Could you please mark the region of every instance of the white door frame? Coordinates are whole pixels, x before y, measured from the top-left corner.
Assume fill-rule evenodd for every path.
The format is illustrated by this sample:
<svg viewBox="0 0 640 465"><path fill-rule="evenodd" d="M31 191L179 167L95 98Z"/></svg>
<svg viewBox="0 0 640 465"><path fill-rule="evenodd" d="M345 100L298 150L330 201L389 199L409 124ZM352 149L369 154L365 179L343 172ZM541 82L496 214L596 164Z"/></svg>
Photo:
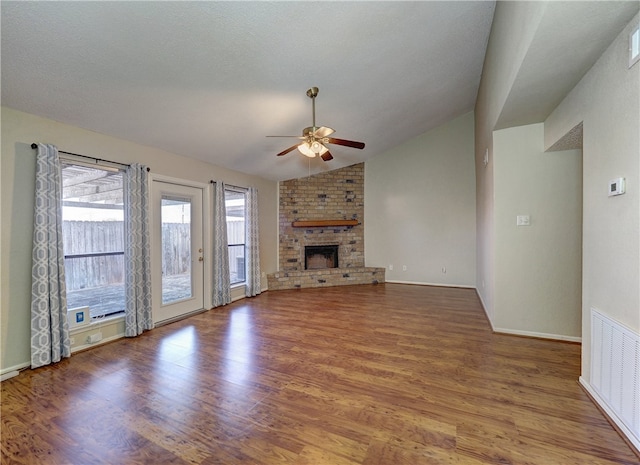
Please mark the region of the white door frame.
<svg viewBox="0 0 640 465"><path fill-rule="evenodd" d="M212 252L211 201L212 190L211 183L204 183L158 174L151 172L149 178L150 178L149 189L149 198L153 200L153 182L156 181L190 187L200 188L203 192L202 216L203 236L203 255L204 260L203 275L203 309L206 310L212 308L212 287L211 283L212 275ZM162 288L158 289L152 285L152 308L156 308L162 301ZM153 229L160 218L156 218L156 209L151 205L150 218L153 236ZM155 264L156 258L152 252L152 268L162 264ZM154 322L156 322L156 317L154 316ZM155 245L152 241L152 246Z"/></svg>

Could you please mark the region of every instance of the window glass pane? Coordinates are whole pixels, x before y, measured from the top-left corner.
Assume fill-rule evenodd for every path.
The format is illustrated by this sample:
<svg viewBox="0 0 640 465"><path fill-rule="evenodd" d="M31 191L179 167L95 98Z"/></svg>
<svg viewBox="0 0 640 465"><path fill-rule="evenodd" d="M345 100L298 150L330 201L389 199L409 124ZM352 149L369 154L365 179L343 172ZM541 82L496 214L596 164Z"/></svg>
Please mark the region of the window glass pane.
<svg viewBox="0 0 640 465"><path fill-rule="evenodd" d="M229 257L230 279L230 284L235 284L240 283L245 281L245 249L244 245L229 245Z"/></svg>
<svg viewBox="0 0 640 465"><path fill-rule="evenodd" d="M231 284L237 284L245 281L245 193L232 190L225 190L225 201L227 225L227 237L229 248L229 257L230 279Z"/></svg>
<svg viewBox="0 0 640 465"><path fill-rule="evenodd" d="M162 303L165 304L191 298L193 294L191 267L191 199L163 196L161 206L162 238Z"/></svg>
<svg viewBox="0 0 640 465"><path fill-rule="evenodd" d="M63 244L65 255L65 271L68 309L88 306L92 317L103 316L124 311L125 302L124 283L124 241L123 180L121 171L63 163L62 171L63 185Z"/></svg>

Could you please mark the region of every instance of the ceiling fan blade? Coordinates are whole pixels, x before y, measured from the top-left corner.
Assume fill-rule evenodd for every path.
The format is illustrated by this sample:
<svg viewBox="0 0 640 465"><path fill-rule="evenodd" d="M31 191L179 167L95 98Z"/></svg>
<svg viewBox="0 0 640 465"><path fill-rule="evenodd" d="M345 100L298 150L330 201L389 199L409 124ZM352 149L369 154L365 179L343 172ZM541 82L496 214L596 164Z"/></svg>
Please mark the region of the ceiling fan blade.
<svg viewBox="0 0 640 465"><path fill-rule="evenodd" d="M327 142L333 144L351 147L353 148L362 149L366 146L363 142L359 142L341 139L332 138L328 138Z"/></svg>
<svg viewBox="0 0 640 465"><path fill-rule="evenodd" d="M326 127L320 127L315 130L314 135L315 137L319 138L323 138L328 136L334 133L335 132L332 128Z"/></svg>
<svg viewBox="0 0 640 465"><path fill-rule="evenodd" d="M277 154L277 156L282 156L287 154L298 147L299 144L296 144Z"/></svg>
<svg viewBox="0 0 640 465"><path fill-rule="evenodd" d="M328 151L321 155L321 158L325 161L329 161L333 159L333 157L329 151Z"/></svg>

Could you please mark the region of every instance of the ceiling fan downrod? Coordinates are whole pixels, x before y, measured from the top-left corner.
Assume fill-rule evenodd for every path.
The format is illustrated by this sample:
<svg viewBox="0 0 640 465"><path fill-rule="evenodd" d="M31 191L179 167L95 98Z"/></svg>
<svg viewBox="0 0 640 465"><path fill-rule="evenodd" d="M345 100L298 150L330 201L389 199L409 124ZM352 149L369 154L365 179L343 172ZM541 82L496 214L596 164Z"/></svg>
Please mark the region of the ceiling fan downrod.
<svg viewBox="0 0 640 465"><path fill-rule="evenodd" d="M318 94L319 90L317 87L313 87L309 89L308 89L306 93L308 97L312 99L312 131L316 131L315 107L315 99Z"/></svg>

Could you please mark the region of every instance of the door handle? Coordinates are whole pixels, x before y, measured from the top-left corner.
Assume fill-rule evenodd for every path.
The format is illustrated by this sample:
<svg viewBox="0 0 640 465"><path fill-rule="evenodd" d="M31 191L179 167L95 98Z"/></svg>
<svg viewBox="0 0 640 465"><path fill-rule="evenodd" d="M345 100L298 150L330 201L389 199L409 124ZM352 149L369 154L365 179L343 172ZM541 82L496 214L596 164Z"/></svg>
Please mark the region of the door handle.
<svg viewBox="0 0 640 465"><path fill-rule="evenodd" d="M198 261L202 262L204 260L203 257L199 257Z"/></svg>

